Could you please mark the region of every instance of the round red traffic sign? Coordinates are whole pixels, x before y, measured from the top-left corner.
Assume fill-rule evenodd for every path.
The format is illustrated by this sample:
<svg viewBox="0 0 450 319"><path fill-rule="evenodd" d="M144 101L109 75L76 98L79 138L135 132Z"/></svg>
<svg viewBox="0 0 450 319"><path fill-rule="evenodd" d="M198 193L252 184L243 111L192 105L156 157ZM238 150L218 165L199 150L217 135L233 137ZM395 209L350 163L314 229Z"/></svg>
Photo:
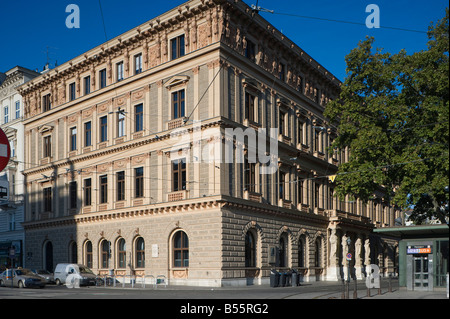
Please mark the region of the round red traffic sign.
<svg viewBox="0 0 450 319"><path fill-rule="evenodd" d="M2 129L0 127L0 173L6 167L9 161L11 153L9 141L6 135Z"/></svg>

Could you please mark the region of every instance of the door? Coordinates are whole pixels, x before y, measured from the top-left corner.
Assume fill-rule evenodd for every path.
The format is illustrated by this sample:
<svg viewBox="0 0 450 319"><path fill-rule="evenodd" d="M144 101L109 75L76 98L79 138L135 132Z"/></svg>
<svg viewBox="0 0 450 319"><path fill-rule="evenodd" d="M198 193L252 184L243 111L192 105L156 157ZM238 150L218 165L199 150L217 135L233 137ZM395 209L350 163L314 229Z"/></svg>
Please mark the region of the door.
<svg viewBox="0 0 450 319"><path fill-rule="evenodd" d="M422 291L428 291L430 287L429 286L429 262L428 255L422 256L416 255L414 256L413 271L413 290Z"/></svg>
<svg viewBox="0 0 450 319"><path fill-rule="evenodd" d="M45 245L44 252L45 256L44 258L45 266L44 268L50 272L53 272L53 247L51 242L49 240Z"/></svg>

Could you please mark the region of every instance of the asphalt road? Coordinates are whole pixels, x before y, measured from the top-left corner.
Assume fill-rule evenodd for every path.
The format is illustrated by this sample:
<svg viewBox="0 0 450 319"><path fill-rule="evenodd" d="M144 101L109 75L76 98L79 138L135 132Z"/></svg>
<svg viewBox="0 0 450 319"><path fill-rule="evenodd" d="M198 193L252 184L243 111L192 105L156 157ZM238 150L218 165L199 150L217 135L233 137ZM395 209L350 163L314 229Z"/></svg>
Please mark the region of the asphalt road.
<svg viewBox="0 0 450 319"><path fill-rule="evenodd" d="M33 316L40 313L59 313L63 315L79 314L92 316L97 314L103 317L119 318L134 315L139 312L167 319L202 318L257 318L276 319L283 318L285 314L289 316L296 312L302 313L307 309L314 309L323 315L328 313L332 316L338 310L355 309L346 305L352 300L340 300L343 296L342 283L316 282L314 283L304 283L298 287L282 287L272 288L268 286L231 287L211 288L197 287L163 286L142 288L139 284L133 288L129 285L123 287L121 283L116 287L85 287L69 289L65 286L48 285L43 289L24 289L5 287L0 287L0 305L5 309L19 310L21 314ZM359 282L356 297L354 293L354 285L349 286L349 299L356 298L359 305L366 300L390 299L393 307L400 307L401 299L432 299L447 302L446 291L432 292L411 292L399 287L395 280L389 289L387 283L383 283L381 291L377 289L371 289L369 298L364 282ZM367 309L381 309L381 304L369 301L370 305ZM405 308L411 309L411 300L406 300ZM339 305L332 304L339 301Z"/></svg>
<svg viewBox="0 0 450 319"><path fill-rule="evenodd" d="M48 285L42 289L24 289L5 287L0 287L0 299L102 299L121 299L184 300L243 300L247 299L260 300L319 299L342 299L344 290L340 282L314 282L310 283L303 283L298 287L281 287L273 288L266 286L230 287L210 288L202 287L166 286L160 285L155 289L152 285L148 285L143 289L139 283L133 288L128 284L123 288L120 283L115 287L91 287L69 288L62 286ZM367 289L363 280L358 283L356 296L354 282L350 283L348 291L350 299L441 299L446 298L446 292L410 292L398 287L398 281L392 280L390 289L387 281L383 282L381 290L371 289L369 298L367 294Z"/></svg>

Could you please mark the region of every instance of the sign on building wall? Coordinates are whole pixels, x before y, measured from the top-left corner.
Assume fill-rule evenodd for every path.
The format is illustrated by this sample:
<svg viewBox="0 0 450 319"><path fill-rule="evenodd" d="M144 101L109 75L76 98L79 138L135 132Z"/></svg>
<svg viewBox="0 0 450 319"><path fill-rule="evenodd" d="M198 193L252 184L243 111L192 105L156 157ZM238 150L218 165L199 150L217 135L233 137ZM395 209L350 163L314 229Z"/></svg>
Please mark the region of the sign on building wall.
<svg viewBox="0 0 450 319"><path fill-rule="evenodd" d="M407 254L430 254L432 253L432 249L430 245L417 245L415 246L407 246Z"/></svg>

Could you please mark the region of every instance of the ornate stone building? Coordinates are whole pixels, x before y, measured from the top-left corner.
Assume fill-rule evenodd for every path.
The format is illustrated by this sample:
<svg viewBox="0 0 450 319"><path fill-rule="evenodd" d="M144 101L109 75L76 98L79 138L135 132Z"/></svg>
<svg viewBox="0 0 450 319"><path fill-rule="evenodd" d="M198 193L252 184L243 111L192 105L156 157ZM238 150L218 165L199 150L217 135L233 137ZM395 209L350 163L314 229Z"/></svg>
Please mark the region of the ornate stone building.
<svg viewBox="0 0 450 319"><path fill-rule="evenodd" d="M11 154L9 162L5 168L0 174L0 187L2 187L0 199L0 269L11 266L11 260L9 256L9 251L11 247L15 248L16 256L14 262L15 266L23 266L24 236L24 230L21 224L24 220L24 185L22 172L24 168L24 146L23 105L22 96L17 92L16 88L39 75L39 73L33 71L19 66L17 66L3 73L0 73L0 127L5 133L10 143Z"/></svg>
<svg viewBox="0 0 450 319"><path fill-rule="evenodd" d="M270 269L296 268L304 274L305 280L338 280L345 271L346 237L352 238L349 249L356 257L351 261L360 276L366 263L380 263L392 270L396 258L384 254L381 244L390 252L395 244L378 241L375 250L372 228L392 224L398 212L384 202L380 193L368 205L357 201L339 201L333 197L333 183L330 178L347 155L347 151L328 153L328 148L337 132L322 115L326 102L338 95L340 82L321 65L241 1L221 0L192 0L57 67L20 88L26 106L25 123L27 209L26 216L27 266L52 269L59 262L78 262L91 267L96 273L105 274L112 268L117 275L164 275L174 284L217 286L268 282ZM248 129L278 129L275 138L277 145L276 168L272 174L260 174L265 164L247 158L253 146L246 142L233 141L233 153L243 152L244 163L198 160L197 148L210 155L211 149L224 150L226 142L225 129Z"/></svg>

